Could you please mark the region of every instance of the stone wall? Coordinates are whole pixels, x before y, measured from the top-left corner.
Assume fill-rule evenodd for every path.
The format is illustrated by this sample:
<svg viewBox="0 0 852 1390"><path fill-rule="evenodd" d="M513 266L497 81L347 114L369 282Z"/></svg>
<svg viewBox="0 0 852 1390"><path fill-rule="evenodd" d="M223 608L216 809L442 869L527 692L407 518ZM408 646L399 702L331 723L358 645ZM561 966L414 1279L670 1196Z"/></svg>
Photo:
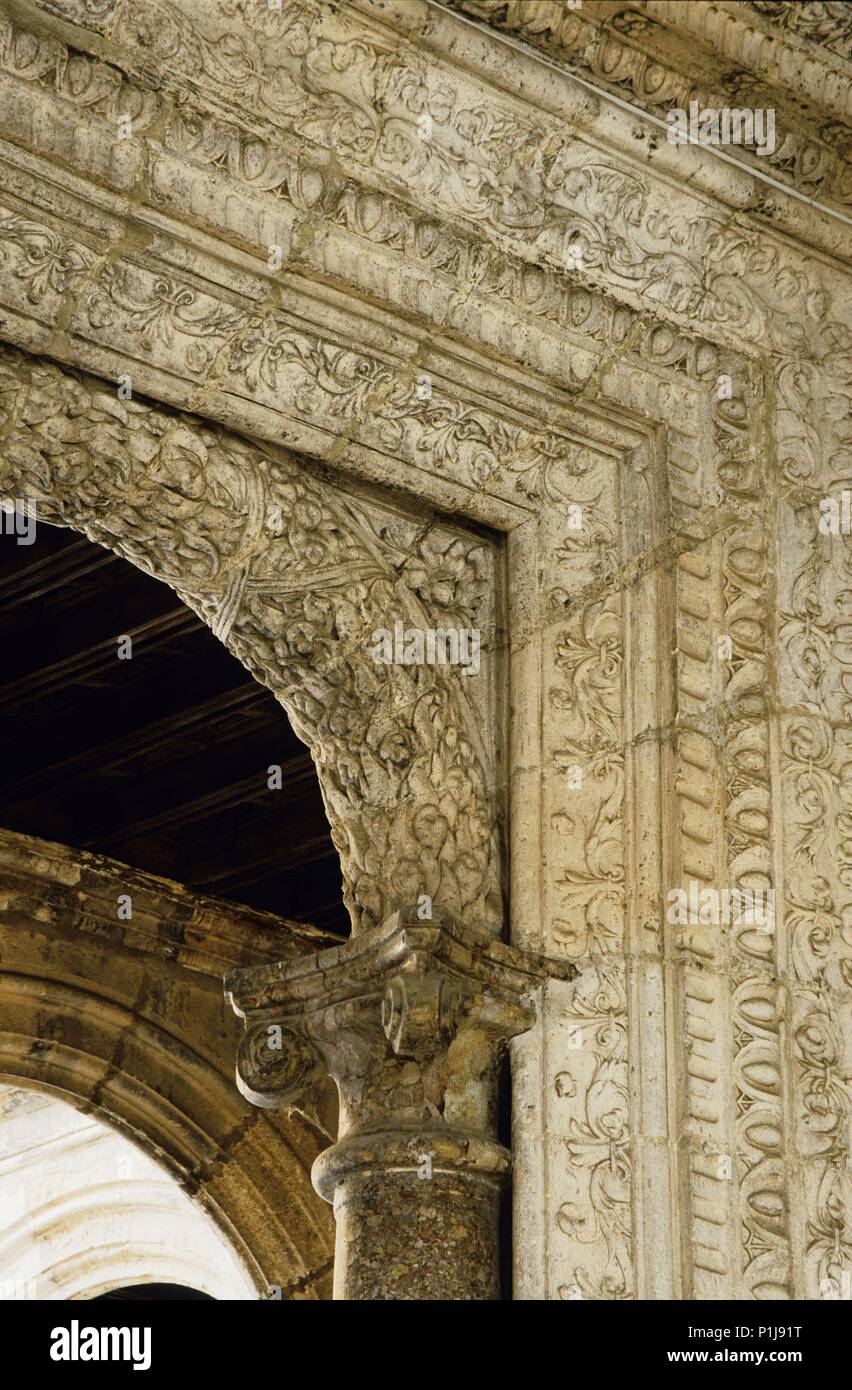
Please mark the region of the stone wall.
<svg viewBox="0 0 852 1390"><path fill-rule="evenodd" d="M172 583L280 698L315 753L358 933L423 895L467 924L580 971L539 985L537 1026L514 1042L516 1297L817 1298L849 1268L846 1220L849 934L849 536L821 525L820 503L849 493L849 68L843 7L720 3L559 5L553 0L354 0L338 5L217 0L41 0L9 7L0 52L2 144L3 490L38 497L50 517L81 528ZM368 626L391 627L396 614L422 625L483 625L483 678L389 669L383 686L363 653ZM774 110L777 139L768 154L668 142L665 115L692 102ZM705 921L670 914L677 891L707 894ZM743 905L772 902L771 924Z"/></svg>
<svg viewBox="0 0 852 1390"><path fill-rule="evenodd" d="M134 1145L142 1152L127 1176L147 1179L159 1167L172 1216L163 1232L174 1252L182 1224L188 1222L201 1266L219 1248L218 1271L207 1269L214 1296L233 1296L235 1269L244 1298L252 1285L258 1298L276 1285L285 1299L328 1297L332 1247L330 1213L310 1187L309 1168L334 1117L334 1102L310 1117L259 1114L241 1099L232 1080L239 1029L221 994L223 969L323 944L322 934L244 909L228 907L106 859L3 830L0 839L0 1077L65 1100L93 1121L106 1120L120 1135L103 1160ZM136 1228L126 1227L128 1246L117 1267L145 1272L132 1244L146 1233L156 1244L156 1224L140 1195ZM76 1294L89 1296L99 1275L111 1283L109 1262L92 1257L92 1266L65 1270ZM49 1271L22 1248L3 1265L3 1280L27 1279ZM74 1230L51 1232L49 1211L45 1230L35 1239L41 1253L66 1239L69 1260L76 1254ZM35 1151L22 1196L33 1222L40 1208ZM10 1158L15 1126L2 1124L2 1152ZM108 1228L110 1216L106 1205L87 1230ZM132 916L118 916L117 896L130 896ZM9 1191L22 1172L6 1173ZM168 1259L153 1249L151 1267ZM20 1226L19 1201L10 1208ZM4 1232L10 1214L4 1202Z"/></svg>

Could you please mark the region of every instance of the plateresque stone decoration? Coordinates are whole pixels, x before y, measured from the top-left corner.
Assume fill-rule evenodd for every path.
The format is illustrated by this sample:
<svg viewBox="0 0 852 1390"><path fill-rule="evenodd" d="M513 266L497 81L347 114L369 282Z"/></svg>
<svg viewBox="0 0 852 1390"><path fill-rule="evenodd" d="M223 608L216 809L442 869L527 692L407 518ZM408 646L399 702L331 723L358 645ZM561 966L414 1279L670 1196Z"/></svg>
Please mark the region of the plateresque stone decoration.
<svg viewBox="0 0 852 1390"><path fill-rule="evenodd" d="M315 1161L314 1180L337 1214L337 1289L346 1298L496 1295L496 1194L511 1161L495 1137L494 1074L502 1048L511 1053L514 1297L528 1299L821 1299L851 1276L848 1193L850 922L850 508L850 30L847 5L711 1L565 5L556 0L285 0L20 0L0 9L0 487L168 582L282 703L314 757L343 871L352 942L281 963L241 961L227 988L248 1029L238 1051L243 1096L315 1117L323 1076L334 1076L342 1099L339 1141ZM403 627L481 631L482 672L373 661L374 631ZM775 112L772 150L669 143L666 116L693 104ZM672 914L677 894L708 911Z"/></svg>

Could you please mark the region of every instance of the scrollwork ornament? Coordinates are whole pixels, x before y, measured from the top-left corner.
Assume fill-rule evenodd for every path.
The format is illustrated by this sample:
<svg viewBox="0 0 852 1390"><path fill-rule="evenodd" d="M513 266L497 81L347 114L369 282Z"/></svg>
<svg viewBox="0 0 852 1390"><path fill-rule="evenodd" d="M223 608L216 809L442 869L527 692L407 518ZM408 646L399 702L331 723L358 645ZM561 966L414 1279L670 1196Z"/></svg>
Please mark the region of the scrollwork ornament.
<svg viewBox="0 0 852 1390"><path fill-rule="evenodd" d="M241 1036L237 1054L237 1084L242 1095L253 1104L262 1108L277 1108L296 1107L308 1097L312 1086L323 1080L325 1074L318 1055L309 1043L285 1026L273 1022L256 1025Z"/></svg>

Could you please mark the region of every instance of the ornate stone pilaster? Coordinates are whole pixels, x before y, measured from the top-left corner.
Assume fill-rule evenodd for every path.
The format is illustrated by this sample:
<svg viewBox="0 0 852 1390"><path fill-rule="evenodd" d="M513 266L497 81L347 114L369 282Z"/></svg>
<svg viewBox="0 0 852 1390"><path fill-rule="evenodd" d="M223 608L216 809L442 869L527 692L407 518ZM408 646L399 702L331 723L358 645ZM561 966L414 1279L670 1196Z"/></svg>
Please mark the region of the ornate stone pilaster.
<svg viewBox="0 0 852 1390"><path fill-rule="evenodd" d="M534 1023L533 992L547 974L570 980L579 973L575 964L551 961L495 941L488 933L460 929L442 913L422 921L414 908L405 908L378 927L345 944L298 961L228 972L225 992L246 1026L237 1061L237 1085L253 1104L309 1109L311 1088L326 1071L337 1083L340 1101L339 1141L316 1159L312 1175L316 1190L334 1206L337 1223L335 1298L365 1300L487 1300L499 1297L498 1212L500 1190L510 1173L511 1155L496 1137L496 1071L502 1048Z"/></svg>

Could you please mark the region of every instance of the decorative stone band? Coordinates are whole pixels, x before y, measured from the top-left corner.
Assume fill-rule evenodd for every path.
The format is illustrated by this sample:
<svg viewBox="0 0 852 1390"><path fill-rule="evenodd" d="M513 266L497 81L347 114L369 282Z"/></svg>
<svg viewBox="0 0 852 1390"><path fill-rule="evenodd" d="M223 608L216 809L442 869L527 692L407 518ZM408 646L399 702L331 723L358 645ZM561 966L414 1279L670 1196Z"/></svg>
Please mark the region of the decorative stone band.
<svg viewBox="0 0 852 1390"><path fill-rule="evenodd" d="M428 1165L433 1180L440 1174L455 1174L499 1188L509 1179L511 1168L511 1153L497 1141L432 1126L420 1126L407 1131L381 1131L352 1135L327 1150L314 1161L311 1178L317 1191L327 1202L333 1202L338 1185L349 1177L385 1170L415 1176Z"/></svg>
<svg viewBox="0 0 852 1390"><path fill-rule="evenodd" d="M404 908L380 926L343 945L299 960L230 971L225 980L226 995L247 1026L238 1054L237 1077L241 1092L254 1104L286 1106L315 1116L314 1096L325 1072L336 1080L340 1102L339 1141L317 1159L311 1175L317 1192L334 1206L337 1223L335 1297L358 1299L487 1299L499 1297L497 1234L500 1189L511 1171L511 1153L496 1140L496 1077L499 1058L508 1041L534 1025L534 992L546 977L571 981L580 974L577 964L553 960L494 941L490 933L460 928L442 912L422 921L415 908Z"/></svg>

